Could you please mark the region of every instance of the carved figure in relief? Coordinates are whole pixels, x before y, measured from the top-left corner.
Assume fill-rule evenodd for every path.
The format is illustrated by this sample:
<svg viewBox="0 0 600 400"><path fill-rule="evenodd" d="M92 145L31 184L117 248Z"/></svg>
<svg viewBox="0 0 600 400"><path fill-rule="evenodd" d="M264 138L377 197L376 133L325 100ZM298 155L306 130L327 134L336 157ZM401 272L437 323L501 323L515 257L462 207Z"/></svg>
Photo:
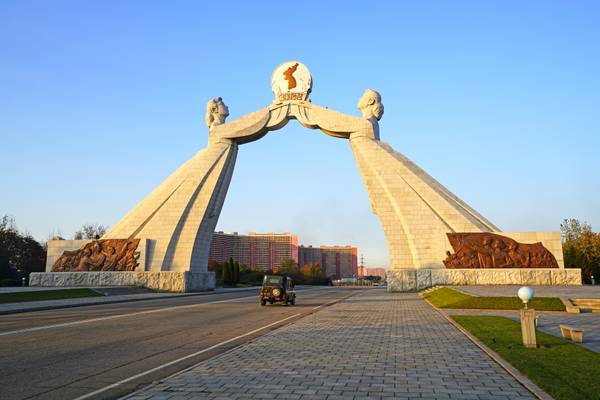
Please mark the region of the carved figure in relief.
<svg viewBox="0 0 600 400"><path fill-rule="evenodd" d="M84 253L84 255L80 260L78 266L75 271L96 271L101 270L104 263L106 259L106 254L103 253L102 247L98 241L94 241L91 248L87 248Z"/></svg>
<svg viewBox="0 0 600 400"><path fill-rule="evenodd" d="M130 251L131 242L127 242L119 251L110 245L107 256L108 260L104 265L102 269L104 271L118 270L121 271L131 271L130 261L136 259L134 258L126 256Z"/></svg>
<svg viewBox="0 0 600 400"><path fill-rule="evenodd" d="M104 240L95 240L84 245L81 249L73 251L65 251L52 267L52 272L76 272L99 271L134 271L138 265L138 260L140 253L136 250L139 243L139 239L106 239Z"/></svg>
<svg viewBox="0 0 600 400"><path fill-rule="evenodd" d="M461 251L456 253L461 255L464 254L471 254L477 260L474 264L473 268L491 268L493 265L493 250L491 246L491 239L488 237L484 237L481 243L474 243L469 247L465 246L465 244L461 244Z"/></svg>
<svg viewBox="0 0 600 400"><path fill-rule="evenodd" d="M482 232L483 233L447 233L448 238L455 252L454 254L447 252L444 262L447 268L558 268L558 264L553 254L544 247L542 243L527 244L518 242L512 239L498 234Z"/></svg>
<svg viewBox="0 0 600 400"><path fill-rule="evenodd" d="M508 251L507 253L513 265L523 265L527 267L531 264L530 259L531 254L527 253L522 254L518 251L519 246L517 242L510 242L508 245Z"/></svg>
<svg viewBox="0 0 600 400"><path fill-rule="evenodd" d="M215 126L225 123L225 119L229 116L229 110L223 101L221 97L217 97L217 98L209 100L207 104L206 111L205 121L210 130Z"/></svg>
<svg viewBox="0 0 600 400"><path fill-rule="evenodd" d="M284 79L288 81L288 89L292 89L296 87L297 85L296 79L293 76L293 74L296 70L299 64L297 63L287 69L283 74L284 75Z"/></svg>
<svg viewBox="0 0 600 400"><path fill-rule="evenodd" d="M505 247L503 242L499 240L494 240L492 246L493 251L492 256L492 262L493 268L503 268L507 267L511 265L511 260L504 248Z"/></svg>

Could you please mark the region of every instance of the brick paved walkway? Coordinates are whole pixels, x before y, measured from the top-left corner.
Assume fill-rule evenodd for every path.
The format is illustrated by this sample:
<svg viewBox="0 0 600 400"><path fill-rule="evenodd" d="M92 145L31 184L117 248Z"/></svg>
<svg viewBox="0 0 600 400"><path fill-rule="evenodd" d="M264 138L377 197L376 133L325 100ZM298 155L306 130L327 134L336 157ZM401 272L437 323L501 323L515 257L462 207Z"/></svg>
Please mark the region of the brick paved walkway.
<svg viewBox="0 0 600 400"><path fill-rule="evenodd" d="M330 399L506 399L533 399L532 395L427 304L415 294L387 293L381 290L370 290L327 308L230 351L201 363L189 370L129 396L128 400L157 399Z"/></svg>

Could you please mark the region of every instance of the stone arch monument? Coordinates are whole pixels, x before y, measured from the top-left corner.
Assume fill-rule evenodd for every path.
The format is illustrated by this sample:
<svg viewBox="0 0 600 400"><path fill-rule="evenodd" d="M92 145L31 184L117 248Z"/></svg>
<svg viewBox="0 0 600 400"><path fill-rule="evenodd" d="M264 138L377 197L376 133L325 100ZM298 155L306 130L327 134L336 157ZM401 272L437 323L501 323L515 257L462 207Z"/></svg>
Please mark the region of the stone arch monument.
<svg viewBox="0 0 600 400"><path fill-rule="evenodd" d="M278 130L294 119L307 128L320 130L326 134L349 143L368 194L373 212L379 217L387 240L391 266L388 275L388 289L396 291L416 290L437 284L544 283L551 284L580 283L576 270L564 270L559 232L504 233L407 158L380 140L379 123L384 111L380 94L368 88L358 102L362 116L352 116L313 104L309 99L313 80L306 65L292 60L277 67L272 75L272 89L276 98L269 106L226 123L230 111L221 98L210 100L207 105L206 120L209 130L207 146L186 162L109 230L95 246L100 264L92 262L91 249L84 256L76 252L66 252L49 259L48 271L57 269L56 264L62 259L62 266L72 264L71 269L64 267L61 273L82 274L106 284L138 284L170 290L187 291L214 287L214 276L207 269L210 244L232 176L239 146L261 139L270 131ZM138 269L116 272L104 265L111 256L101 252L101 245L115 248L121 240L135 240L143 242ZM47 276L46 280L57 285L57 278ZM67 282L75 279L62 275Z"/></svg>

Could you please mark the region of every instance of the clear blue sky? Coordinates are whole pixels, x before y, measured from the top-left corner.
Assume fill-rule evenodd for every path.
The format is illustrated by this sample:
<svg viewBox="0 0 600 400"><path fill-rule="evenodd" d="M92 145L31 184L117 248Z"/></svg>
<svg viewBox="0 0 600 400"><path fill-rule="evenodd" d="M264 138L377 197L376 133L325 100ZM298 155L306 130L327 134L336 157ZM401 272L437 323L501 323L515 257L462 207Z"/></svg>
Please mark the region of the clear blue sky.
<svg viewBox="0 0 600 400"><path fill-rule="evenodd" d="M13 214L19 227L42 241L58 229L67 238L84 222L113 224L183 162L206 145L207 129L203 121L206 100L221 95L231 110L230 120L268 105L272 99L270 73L280 63L294 58L305 63L313 75L312 102L348 113L357 113L356 102L367 86L381 92L386 111L381 123L381 138L407 156L505 231L558 230L561 219L574 216L600 228L600 2L592 1L353 2L347 1L258 2L140 1L1 1L0 7L0 214ZM359 247L368 265L387 265L386 241L370 206L347 143L291 123L283 129L240 148L237 166L218 228L227 231L292 231L306 244L352 244Z"/></svg>

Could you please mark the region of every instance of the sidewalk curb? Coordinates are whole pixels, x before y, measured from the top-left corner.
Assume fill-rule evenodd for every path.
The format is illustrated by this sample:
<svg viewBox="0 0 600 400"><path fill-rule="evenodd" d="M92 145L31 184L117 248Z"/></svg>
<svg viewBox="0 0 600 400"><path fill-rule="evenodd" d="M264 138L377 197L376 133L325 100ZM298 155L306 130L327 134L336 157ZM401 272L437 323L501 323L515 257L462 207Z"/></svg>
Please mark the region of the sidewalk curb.
<svg viewBox="0 0 600 400"><path fill-rule="evenodd" d="M423 298L431 307L441 315L460 332L464 335L489 357L508 373L520 384L537 398L541 400L552 400L554 399L533 382L495 352L450 317L426 299Z"/></svg>
<svg viewBox="0 0 600 400"><path fill-rule="evenodd" d="M175 298L200 296L204 295L225 294L228 292L222 292L206 291L202 292L183 294L175 294L171 296L159 297L150 297L100 301L85 303L79 303L56 305L38 306L12 310L0 310L0 315L6 315L49 310L62 309L109 304L145 301L171 299ZM250 288L246 290L252 290L256 288ZM245 291L246 289L240 290L237 292Z"/></svg>

